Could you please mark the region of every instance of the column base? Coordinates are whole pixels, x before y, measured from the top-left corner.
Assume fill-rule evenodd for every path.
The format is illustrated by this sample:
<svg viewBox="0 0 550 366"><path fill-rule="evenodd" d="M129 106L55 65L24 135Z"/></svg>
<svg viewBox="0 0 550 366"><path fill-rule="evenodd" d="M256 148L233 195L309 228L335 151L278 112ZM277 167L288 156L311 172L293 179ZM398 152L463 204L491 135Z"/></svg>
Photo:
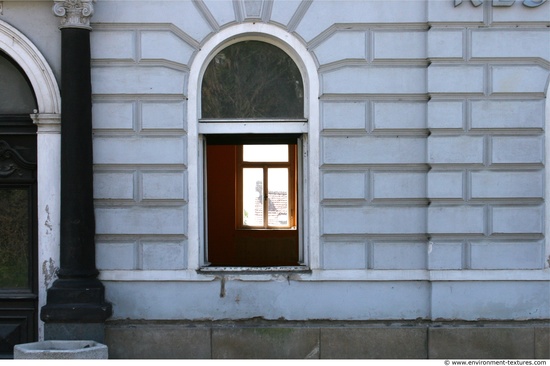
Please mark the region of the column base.
<svg viewBox="0 0 550 366"><path fill-rule="evenodd" d="M90 340L104 344L105 342L105 323L46 323L44 327L44 340Z"/></svg>
<svg viewBox="0 0 550 366"><path fill-rule="evenodd" d="M52 286L47 292L47 304L42 308L41 319L45 322L82 322L87 323L104 322L112 313L112 309L111 304L105 301L103 284L97 278L60 278L55 281Z"/></svg>

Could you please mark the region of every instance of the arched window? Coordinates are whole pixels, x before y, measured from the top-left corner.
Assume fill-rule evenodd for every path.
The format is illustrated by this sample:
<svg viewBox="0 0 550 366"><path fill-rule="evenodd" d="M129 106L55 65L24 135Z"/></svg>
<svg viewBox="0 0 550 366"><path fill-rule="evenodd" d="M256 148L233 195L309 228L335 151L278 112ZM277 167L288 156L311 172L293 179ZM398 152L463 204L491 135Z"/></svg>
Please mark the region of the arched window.
<svg viewBox="0 0 550 366"><path fill-rule="evenodd" d="M303 118L304 113L303 98L303 84L300 72L293 60L283 51L277 47L267 43L258 41L245 41L228 46L217 54L209 64L203 79L202 90L202 119L224 119Z"/></svg>
<svg viewBox="0 0 550 366"><path fill-rule="evenodd" d="M235 133L231 131L231 123L271 124L304 121L304 89L301 73L291 57L278 47L265 42L249 40L232 44L218 52L210 62L204 74L201 91L201 123L224 124L227 128L224 133L205 134L206 146L206 217L207 263L213 266L242 266L251 267L300 266L300 177L298 157L300 133L285 133L284 128L279 128L277 133L264 133L261 128L253 133Z"/></svg>

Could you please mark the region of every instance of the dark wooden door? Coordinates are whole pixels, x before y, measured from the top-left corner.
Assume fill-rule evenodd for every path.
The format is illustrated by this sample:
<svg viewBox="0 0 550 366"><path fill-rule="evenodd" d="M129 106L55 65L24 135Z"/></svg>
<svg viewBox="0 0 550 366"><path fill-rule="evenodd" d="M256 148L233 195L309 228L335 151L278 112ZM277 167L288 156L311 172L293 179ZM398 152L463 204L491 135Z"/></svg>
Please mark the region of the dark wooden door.
<svg viewBox="0 0 550 366"><path fill-rule="evenodd" d="M13 345L30 342L37 340L38 308L37 257L37 182L36 161L37 157L36 138L36 128L28 115L0 115L0 358L13 358Z"/></svg>

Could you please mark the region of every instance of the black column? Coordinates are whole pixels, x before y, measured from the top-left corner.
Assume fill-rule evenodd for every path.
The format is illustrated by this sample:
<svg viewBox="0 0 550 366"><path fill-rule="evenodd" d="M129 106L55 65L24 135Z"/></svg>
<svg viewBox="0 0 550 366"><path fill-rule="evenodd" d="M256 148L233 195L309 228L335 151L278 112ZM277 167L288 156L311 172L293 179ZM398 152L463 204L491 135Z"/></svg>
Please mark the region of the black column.
<svg viewBox="0 0 550 366"><path fill-rule="evenodd" d="M103 324L112 312L111 305L105 301L103 284L97 279L98 271L95 264L95 224L93 200L93 164L90 59L90 30L83 28L61 28L62 46L62 72L61 157L61 189L60 266L57 279L47 293L47 304L42 308L41 318L45 323L45 339L92 339L103 342Z"/></svg>

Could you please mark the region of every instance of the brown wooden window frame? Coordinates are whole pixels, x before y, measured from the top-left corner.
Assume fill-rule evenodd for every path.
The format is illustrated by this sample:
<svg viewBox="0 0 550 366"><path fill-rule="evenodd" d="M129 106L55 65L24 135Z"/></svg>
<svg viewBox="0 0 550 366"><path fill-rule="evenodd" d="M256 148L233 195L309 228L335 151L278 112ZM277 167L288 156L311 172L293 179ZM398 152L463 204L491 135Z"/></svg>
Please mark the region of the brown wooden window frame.
<svg viewBox="0 0 550 366"><path fill-rule="evenodd" d="M243 148L246 144L242 144L237 146L237 184L236 227L239 229L251 229L282 230L297 229L297 189L298 191L296 164L297 144L286 144L288 149L288 161L284 162L250 161L244 161ZM244 225L243 210L243 176L245 168L261 168L263 171L263 183L262 201L263 207L263 226ZM269 225L269 194L268 190L269 186L268 170L272 168L286 168L288 171L288 220L287 225Z"/></svg>

